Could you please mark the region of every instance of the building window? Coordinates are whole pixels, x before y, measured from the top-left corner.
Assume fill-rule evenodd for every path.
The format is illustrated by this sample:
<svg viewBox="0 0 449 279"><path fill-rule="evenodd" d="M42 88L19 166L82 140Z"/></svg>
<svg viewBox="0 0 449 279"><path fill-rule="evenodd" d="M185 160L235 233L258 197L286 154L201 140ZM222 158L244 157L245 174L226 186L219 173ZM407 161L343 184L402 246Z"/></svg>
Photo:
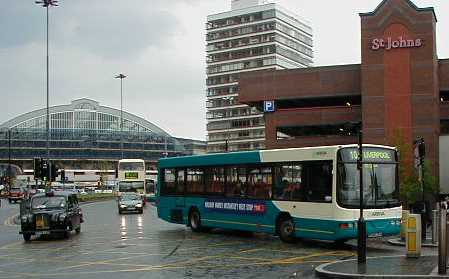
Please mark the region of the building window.
<svg viewBox="0 0 449 279"><path fill-rule="evenodd" d="M449 133L449 119L445 119L440 121L440 134L444 134L448 135Z"/></svg>
<svg viewBox="0 0 449 279"><path fill-rule="evenodd" d="M279 140L292 138L303 137L331 136L355 136L358 130L354 125L350 126L342 123L340 124L321 125L299 126L277 127L277 139Z"/></svg>

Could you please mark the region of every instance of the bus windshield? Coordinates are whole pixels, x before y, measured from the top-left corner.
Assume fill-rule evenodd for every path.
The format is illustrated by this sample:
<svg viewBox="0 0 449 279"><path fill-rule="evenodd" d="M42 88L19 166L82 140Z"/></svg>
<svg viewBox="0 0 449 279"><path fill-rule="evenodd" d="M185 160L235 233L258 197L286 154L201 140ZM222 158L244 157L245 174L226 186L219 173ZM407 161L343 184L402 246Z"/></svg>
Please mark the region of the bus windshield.
<svg viewBox="0 0 449 279"><path fill-rule="evenodd" d="M142 162L120 162L119 165L119 171L144 171L144 163Z"/></svg>
<svg viewBox="0 0 449 279"><path fill-rule="evenodd" d="M144 182L142 181L120 181L119 184L119 192L144 192Z"/></svg>
<svg viewBox="0 0 449 279"><path fill-rule="evenodd" d="M396 160L395 151L390 149L372 148L363 148L363 159L365 163L363 166L363 181L364 189L363 194L364 208L387 208L400 206L398 195L397 167ZM360 175L356 164L358 155L357 148L347 148L339 151L338 159L339 159L337 171L337 201L340 206L347 208L359 208L360 204Z"/></svg>

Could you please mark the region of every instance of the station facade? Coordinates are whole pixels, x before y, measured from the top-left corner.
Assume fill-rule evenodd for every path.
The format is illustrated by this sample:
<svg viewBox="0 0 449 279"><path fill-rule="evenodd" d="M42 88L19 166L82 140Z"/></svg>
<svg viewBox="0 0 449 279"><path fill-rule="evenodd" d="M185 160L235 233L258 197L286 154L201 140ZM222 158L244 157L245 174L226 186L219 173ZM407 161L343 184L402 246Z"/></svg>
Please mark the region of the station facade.
<svg viewBox="0 0 449 279"><path fill-rule="evenodd" d="M263 71L242 74L239 83L240 88L239 101L263 109L264 102L274 102L275 111L265 114L266 136L265 144L267 148L282 148L356 143L358 127L350 123L361 123L365 143L393 145L399 140L411 146L414 140L420 137L424 138L427 151L426 158L432 162L433 173L440 176L440 188L443 193L449 193L449 59L439 59L436 50L436 29L437 19L433 8L419 8L408 0L385 0L372 12L360 14L361 22L361 64L318 67L300 69Z"/></svg>
<svg viewBox="0 0 449 279"><path fill-rule="evenodd" d="M98 102L90 99L83 98L75 100L68 104L53 106L49 108L49 157L60 168L73 169L77 170L82 169L114 169L117 161L122 158L136 158L145 160L148 168L156 169L156 163L159 158L205 153L207 143L200 141L173 137L155 124L131 113L100 105ZM0 125L0 164L11 163L25 169L33 169L33 158L37 157L46 158L47 154L46 144L47 140L46 117L46 109L45 108L20 115ZM2 175L2 169L0 165L0 177Z"/></svg>

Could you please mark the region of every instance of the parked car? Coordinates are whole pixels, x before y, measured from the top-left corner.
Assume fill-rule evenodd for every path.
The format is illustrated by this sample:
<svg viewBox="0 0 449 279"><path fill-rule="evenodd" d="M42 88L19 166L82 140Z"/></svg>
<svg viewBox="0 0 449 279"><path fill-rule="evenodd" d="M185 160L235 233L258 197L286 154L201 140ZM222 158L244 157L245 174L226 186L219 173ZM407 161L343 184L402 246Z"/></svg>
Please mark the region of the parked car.
<svg viewBox="0 0 449 279"><path fill-rule="evenodd" d="M59 191L55 192L51 191L44 193L38 193L29 199L22 203L20 210L21 229L19 233L22 234L25 241L30 241L32 235L46 235L58 233L63 235L66 239L69 235L70 231L75 230L76 233L80 233L81 229L81 223L83 223L83 215L78 203L77 195L71 192Z"/></svg>
<svg viewBox="0 0 449 279"><path fill-rule="evenodd" d="M118 210L119 214L121 214L126 211L132 211L140 213L143 213L143 206L144 206L142 198L138 193L124 193L118 197Z"/></svg>
<svg viewBox="0 0 449 279"><path fill-rule="evenodd" d="M25 197L25 193L26 193L24 189L19 187L14 187L10 189L8 197L9 203L15 202L13 203L15 203L18 201L22 201Z"/></svg>

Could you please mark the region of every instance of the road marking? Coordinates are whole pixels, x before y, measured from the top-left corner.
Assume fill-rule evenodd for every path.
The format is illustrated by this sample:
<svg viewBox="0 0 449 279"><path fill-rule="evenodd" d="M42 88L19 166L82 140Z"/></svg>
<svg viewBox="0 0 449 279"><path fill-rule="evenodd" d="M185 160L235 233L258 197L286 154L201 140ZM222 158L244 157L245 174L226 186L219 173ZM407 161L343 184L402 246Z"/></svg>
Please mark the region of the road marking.
<svg viewBox="0 0 449 279"><path fill-rule="evenodd" d="M0 247L0 250L8 250L13 247L18 246L18 245L24 243L21 241L18 241L11 243Z"/></svg>
<svg viewBox="0 0 449 279"><path fill-rule="evenodd" d="M118 261L142 257L142 255L136 255L134 256L127 257L108 259L110 260L96 261L90 262L82 264L80 264L72 266L58 268L52 271L57 271L82 267L93 265L97 265L110 264L115 261ZM126 266L136 266L145 267L149 265L136 265L130 264Z"/></svg>
<svg viewBox="0 0 449 279"><path fill-rule="evenodd" d="M343 254L339 251L332 251L330 252L326 252L316 253L304 256L289 258L281 260L281 263L289 263L293 262L294 263L299 260L300 261L304 260L304 259L317 257L328 256L344 256L355 255L355 253L351 252L347 252Z"/></svg>
<svg viewBox="0 0 449 279"><path fill-rule="evenodd" d="M162 265L146 265L118 264L113 262L117 261L139 257L145 257L145 255L137 255L130 257L116 258L103 261L77 263L79 265L64 268L55 271L91 265L131 266L137 267L135 268L130 268L114 270L80 271L63 272L49 273L45 274L41 273L32 274L22 273L12 273L17 276L40 277L52 277L73 276L87 274L102 274L122 272L146 272L158 270L183 269L187 267L202 268L230 268L244 266L286 265L293 264L320 263L333 261L331 260L313 260L305 261L314 257L327 256L341 256L354 255L354 253L345 251L331 251L327 252L309 254L299 257L294 257L278 259L266 259L247 257L243 257L235 256L235 253L229 252L182 261L177 261ZM246 260L251 262L226 263L226 265L213 263L209 264L204 261L211 260L219 260L225 258L233 258L239 260ZM241 254L250 254L248 253L259 251L265 249L247 249L237 252ZM229 245L231 243L216 243L215 246ZM59 258L51 258L46 260L51 262ZM198 263L205 262L202 264Z"/></svg>
<svg viewBox="0 0 449 279"><path fill-rule="evenodd" d="M3 225L6 226L18 226L18 225L14 223L14 219L19 216L19 214L15 214L15 215L9 217L4 221Z"/></svg>

